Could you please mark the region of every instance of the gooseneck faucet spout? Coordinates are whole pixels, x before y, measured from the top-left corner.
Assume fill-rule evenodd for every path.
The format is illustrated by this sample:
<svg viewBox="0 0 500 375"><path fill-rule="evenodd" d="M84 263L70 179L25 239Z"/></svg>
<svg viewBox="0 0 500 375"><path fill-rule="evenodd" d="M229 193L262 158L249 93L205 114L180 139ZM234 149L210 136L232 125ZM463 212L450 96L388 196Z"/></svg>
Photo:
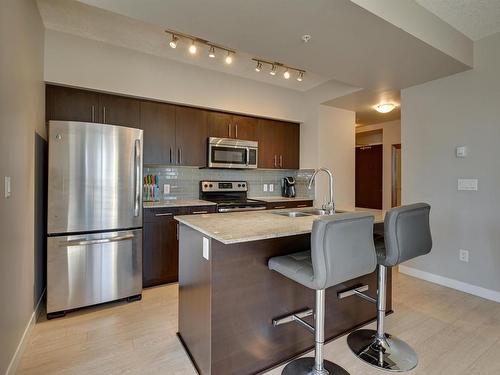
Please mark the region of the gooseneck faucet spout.
<svg viewBox="0 0 500 375"><path fill-rule="evenodd" d="M329 169L325 168L320 168L315 170L312 176L310 177L308 185L308 189L311 189L314 181L318 172L322 171L328 174L329 180L329 201L325 204L323 204L322 208L327 211L330 215L335 213L334 194L334 184L333 175L331 171Z"/></svg>

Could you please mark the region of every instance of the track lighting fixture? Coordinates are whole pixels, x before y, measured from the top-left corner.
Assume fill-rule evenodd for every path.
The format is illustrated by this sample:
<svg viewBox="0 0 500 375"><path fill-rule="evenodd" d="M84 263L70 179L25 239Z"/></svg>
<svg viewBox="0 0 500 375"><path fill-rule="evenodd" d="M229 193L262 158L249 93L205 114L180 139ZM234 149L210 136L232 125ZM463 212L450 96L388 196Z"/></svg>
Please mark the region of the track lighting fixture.
<svg viewBox="0 0 500 375"><path fill-rule="evenodd" d="M171 48L175 49L177 46L178 37L176 35L172 34L172 38L169 44Z"/></svg>
<svg viewBox="0 0 500 375"><path fill-rule="evenodd" d="M186 34L172 30L165 30L166 33L170 35L170 40L169 44L172 49L176 49L179 41L183 39L190 42L188 50L191 55L195 55L198 51L198 46L206 46L208 49L208 57L212 59L216 58L216 49L227 53L224 60L227 65L233 64L233 57L236 53L236 51L192 35ZM253 58L252 60L256 62L255 71L260 72L264 69L264 65L270 66L269 75L276 76L278 72L283 72L284 79L290 79L292 73L297 73L297 81L302 82L304 78L305 71L301 69L282 64L282 63L258 58L260 59Z"/></svg>
<svg viewBox="0 0 500 375"><path fill-rule="evenodd" d="M210 48L208 56L211 58L215 58L215 50L214 46L210 46Z"/></svg>
<svg viewBox="0 0 500 375"><path fill-rule="evenodd" d="M194 40L192 40L192 42L189 48L189 52L192 54L196 54L197 50L197 48Z"/></svg>

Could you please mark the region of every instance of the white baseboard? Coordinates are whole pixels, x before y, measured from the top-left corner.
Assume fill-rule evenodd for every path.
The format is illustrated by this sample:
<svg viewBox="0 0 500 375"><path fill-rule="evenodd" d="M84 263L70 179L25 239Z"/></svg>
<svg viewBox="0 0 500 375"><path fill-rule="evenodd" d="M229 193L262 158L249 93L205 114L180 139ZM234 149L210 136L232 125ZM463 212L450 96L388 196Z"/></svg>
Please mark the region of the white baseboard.
<svg viewBox="0 0 500 375"><path fill-rule="evenodd" d="M399 272L427 281L454 289L490 300L497 302L500 302L500 292L493 290L477 286L442 276L434 274L403 265L399 265Z"/></svg>
<svg viewBox="0 0 500 375"><path fill-rule="evenodd" d="M32 314L14 354L6 371L5 375L15 375L18 366L23 353L26 347L32 330L36 322L42 311L42 302L44 298L46 290L44 290L41 296L38 301L35 309Z"/></svg>

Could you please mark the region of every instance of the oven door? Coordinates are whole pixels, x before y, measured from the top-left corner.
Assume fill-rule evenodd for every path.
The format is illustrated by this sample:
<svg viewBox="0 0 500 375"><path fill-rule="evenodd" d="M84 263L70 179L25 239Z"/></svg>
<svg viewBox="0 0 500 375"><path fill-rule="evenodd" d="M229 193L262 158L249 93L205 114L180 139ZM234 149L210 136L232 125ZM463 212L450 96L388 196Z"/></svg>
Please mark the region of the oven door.
<svg viewBox="0 0 500 375"><path fill-rule="evenodd" d="M257 168L257 142L243 141L228 139L210 138L209 143L209 158L208 167L213 168L229 168L242 169Z"/></svg>

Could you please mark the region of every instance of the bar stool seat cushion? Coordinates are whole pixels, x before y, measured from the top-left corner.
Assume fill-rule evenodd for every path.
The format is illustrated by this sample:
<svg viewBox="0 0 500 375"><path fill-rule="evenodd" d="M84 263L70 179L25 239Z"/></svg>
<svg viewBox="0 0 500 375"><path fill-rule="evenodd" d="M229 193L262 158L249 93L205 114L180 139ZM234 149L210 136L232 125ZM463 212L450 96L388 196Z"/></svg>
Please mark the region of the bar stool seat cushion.
<svg viewBox="0 0 500 375"><path fill-rule="evenodd" d="M268 267L292 280L309 288L315 289L315 286L313 282L314 276L312 261L311 256L311 251L303 251L283 256L274 257L269 260Z"/></svg>

